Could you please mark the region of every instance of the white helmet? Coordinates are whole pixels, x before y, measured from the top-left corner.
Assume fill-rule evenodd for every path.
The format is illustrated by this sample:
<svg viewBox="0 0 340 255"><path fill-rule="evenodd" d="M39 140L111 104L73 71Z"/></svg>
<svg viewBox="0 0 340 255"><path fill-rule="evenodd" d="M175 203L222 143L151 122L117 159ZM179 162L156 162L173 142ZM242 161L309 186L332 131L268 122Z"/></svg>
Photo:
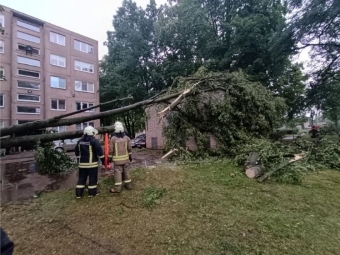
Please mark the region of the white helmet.
<svg viewBox="0 0 340 255"><path fill-rule="evenodd" d="M119 124L115 124L115 133L117 133L124 132L124 128L122 124L121 123Z"/></svg>
<svg viewBox="0 0 340 255"><path fill-rule="evenodd" d="M84 132L83 132L85 135L94 136L98 134L98 131L94 128L91 126L87 126L84 130Z"/></svg>
<svg viewBox="0 0 340 255"><path fill-rule="evenodd" d="M116 121L114 124L114 126L119 125L123 126L122 122Z"/></svg>

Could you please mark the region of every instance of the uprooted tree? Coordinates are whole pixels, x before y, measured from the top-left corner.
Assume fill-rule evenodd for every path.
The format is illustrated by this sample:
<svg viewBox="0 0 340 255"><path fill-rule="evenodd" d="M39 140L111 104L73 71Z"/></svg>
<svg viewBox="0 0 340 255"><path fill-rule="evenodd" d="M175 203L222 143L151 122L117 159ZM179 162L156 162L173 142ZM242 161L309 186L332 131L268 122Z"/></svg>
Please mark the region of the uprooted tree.
<svg viewBox="0 0 340 255"><path fill-rule="evenodd" d="M81 130L69 132L48 134L32 135L25 135L35 130L44 129L50 127L63 126L67 126L84 122L118 114L149 105L162 102L166 102L181 95L183 91L164 91L149 99L110 110L87 116L69 118L65 119L65 118L89 109L86 109L59 116L49 119L41 121L36 121L4 128L0 129L1 137L1 146L6 148L7 147L16 146L25 143L34 143L38 141L45 142L61 139L79 137L83 134ZM98 129L99 134L114 131L114 126L99 127ZM193 93L200 93L207 90L193 90L186 94L186 97ZM131 98L130 97L119 100L123 101ZM102 104L95 106L91 108L100 107ZM215 88L208 88L208 90L212 90ZM112 103L111 101L104 104Z"/></svg>

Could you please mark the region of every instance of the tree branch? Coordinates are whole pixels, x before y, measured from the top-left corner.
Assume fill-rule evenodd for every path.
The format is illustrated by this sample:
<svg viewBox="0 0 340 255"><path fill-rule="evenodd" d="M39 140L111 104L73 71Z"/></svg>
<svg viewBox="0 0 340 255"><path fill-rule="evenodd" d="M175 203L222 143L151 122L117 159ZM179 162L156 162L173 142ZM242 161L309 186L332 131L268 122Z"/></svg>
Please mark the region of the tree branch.
<svg viewBox="0 0 340 255"><path fill-rule="evenodd" d="M56 121L60 120L60 119L74 115L97 108L103 106L109 105L115 102L124 101L129 99L133 99L132 95L127 97L124 97L126 98L112 100L104 103L101 103L97 105L87 108L83 109L73 112L61 115L51 118L51 120L54 119Z"/></svg>
<svg viewBox="0 0 340 255"><path fill-rule="evenodd" d="M68 126L93 120L98 119L105 117L122 113L131 110L138 108L142 106L162 102L179 96L183 92L178 92L161 98L155 99L149 99L132 104L127 106L106 111L86 116L79 117L67 119L61 119L56 121L55 119L50 119L42 121L37 121L0 129L1 136L5 136L15 134L20 134L25 133L30 130L35 130L42 129L48 127L64 126Z"/></svg>
<svg viewBox="0 0 340 255"><path fill-rule="evenodd" d="M77 138L82 136L83 134L83 130L78 130L74 131L59 133L46 134L34 135L18 137L5 139L1 139L1 146L5 148L7 148L21 145L27 143L34 143L40 140L42 142L46 142L58 140ZM109 126L98 128L97 127L98 133L98 134L109 133L113 131L114 131L114 125L110 126Z"/></svg>

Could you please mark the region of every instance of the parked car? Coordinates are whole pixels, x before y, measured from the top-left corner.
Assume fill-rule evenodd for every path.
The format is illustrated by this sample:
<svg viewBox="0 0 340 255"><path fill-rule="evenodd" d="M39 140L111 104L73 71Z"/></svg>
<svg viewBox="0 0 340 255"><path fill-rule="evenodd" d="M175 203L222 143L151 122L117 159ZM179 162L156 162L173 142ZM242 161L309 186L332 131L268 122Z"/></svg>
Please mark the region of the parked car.
<svg viewBox="0 0 340 255"><path fill-rule="evenodd" d="M139 148L139 149L143 147L145 148L146 146L146 139L144 138L142 138L138 140L135 142L135 147Z"/></svg>
<svg viewBox="0 0 340 255"><path fill-rule="evenodd" d="M60 152L64 151L66 152L70 151L74 151L75 147L77 143L80 139L81 138L75 138L73 139L68 139L55 141L53 142L55 146L55 150Z"/></svg>
<svg viewBox="0 0 340 255"><path fill-rule="evenodd" d="M138 147L136 148L146 147L146 135L144 134L142 134L138 136L133 139L130 140L131 147L133 148Z"/></svg>

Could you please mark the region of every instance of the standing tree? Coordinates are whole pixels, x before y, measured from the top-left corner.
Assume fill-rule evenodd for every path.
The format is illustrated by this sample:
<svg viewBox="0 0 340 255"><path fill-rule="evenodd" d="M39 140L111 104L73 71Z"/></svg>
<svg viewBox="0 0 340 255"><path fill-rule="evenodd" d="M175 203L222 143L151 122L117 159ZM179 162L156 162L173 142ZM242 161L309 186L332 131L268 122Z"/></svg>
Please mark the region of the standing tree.
<svg viewBox="0 0 340 255"><path fill-rule="evenodd" d="M155 38L154 25L157 20L158 11L155 1L151 0L150 3L145 10L140 7L137 7L136 3L130 0L124 0L122 6L118 10L113 20L114 32L108 31L108 39L106 43L109 51L108 55L102 60L100 67L100 91L101 101L108 101L114 98L120 98L125 96L132 95L135 103L149 97L156 91L161 90L164 86L162 78L159 74L160 64L158 60L158 52ZM144 112L142 108L127 112L115 117L124 122L129 133L133 138L136 131L143 130L145 121L143 116ZM105 107L101 110L107 110Z"/></svg>

